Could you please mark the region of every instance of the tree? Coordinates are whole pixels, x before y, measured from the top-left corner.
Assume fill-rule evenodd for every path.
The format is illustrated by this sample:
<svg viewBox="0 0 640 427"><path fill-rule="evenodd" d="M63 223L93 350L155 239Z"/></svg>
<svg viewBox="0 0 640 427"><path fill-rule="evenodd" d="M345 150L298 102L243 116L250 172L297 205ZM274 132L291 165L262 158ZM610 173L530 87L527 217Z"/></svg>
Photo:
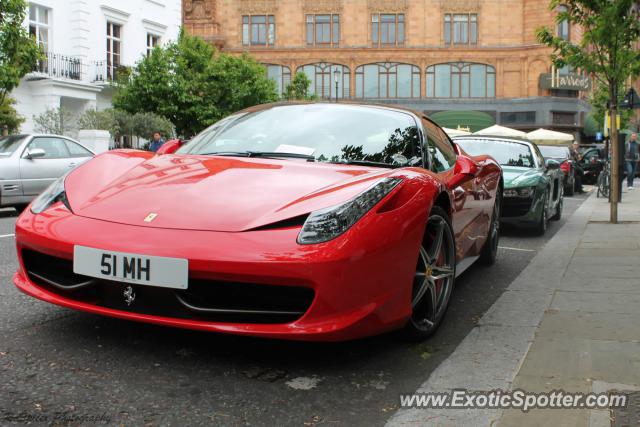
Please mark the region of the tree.
<svg viewBox="0 0 640 427"><path fill-rule="evenodd" d="M97 109L88 109L78 118L78 128L81 130L105 130L109 131L112 137L115 138L119 131L118 124L111 109L98 111Z"/></svg>
<svg viewBox="0 0 640 427"><path fill-rule="evenodd" d="M49 108L44 112L37 116L33 116L35 127L34 126L36 132L49 134L64 135L76 129L74 118L73 114L61 107L56 108Z"/></svg>
<svg viewBox="0 0 640 427"><path fill-rule="evenodd" d="M0 136L5 125L7 126L9 133L13 133L17 131L25 119L19 115L13 106L15 104L15 100L10 97L5 97L3 101L0 102Z"/></svg>
<svg viewBox="0 0 640 427"><path fill-rule="evenodd" d="M290 84L285 88L284 98L288 100L313 100L318 98L315 94L309 94L309 88L311 84L311 81L306 74L302 72L297 72Z"/></svg>
<svg viewBox="0 0 640 427"><path fill-rule="evenodd" d="M40 56L40 49L34 39L30 37L23 25L26 18L26 10L27 6L25 0L1 0L0 5L0 105L7 105L5 99L12 90L19 85L21 78L33 69L33 67Z"/></svg>
<svg viewBox="0 0 640 427"><path fill-rule="evenodd" d="M164 47L153 49L150 55L142 59L131 71L130 76L117 82L113 103L115 107L133 114L140 112L150 112L164 117L174 124L179 135L190 137L224 117L238 110L254 105L277 100L275 83L267 77L262 66L247 55L237 57L217 52L201 38L189 35L182 31L177 41Z"/></svg>
<svg viewBox="0 0 640 427"><path fill-rule="evenodd" d="M606 113L608 112L609 97L610 95L608 86L598 83L597 82L589 98L589 103L592 108L590 114L596 121L602 129ZM622 129L627 127L633 114L632 110L619 110L620 122L620 128ZM624 98L624 84L620 83L618 90L618 105Z"/></svg>
<svg viewBox="0 0 640 427"><path fill-rule="evenodd" d="M575 42L556 36L548 27L538 28L537 33L538 41L553 48L552 60L557 67L568 65L575 69L581 69L591 74L598 83L608 88L608 94L610 117L615 118L617 114L617 102L619 98L619 88L628 78L640 75L640 52L636 49L640 34L640 23L636 0L551 0L550 9L555 9L561 6L565 6L556 18L558 23L566 21L583 29L583 35L580 41ZM619 192L618 161L620 155L617 143L612 143L612 160L611 223L617 223L617 205ZM612 120L611 133L611 142L617 142L618 134L615 124L616 120Z"/></svg>

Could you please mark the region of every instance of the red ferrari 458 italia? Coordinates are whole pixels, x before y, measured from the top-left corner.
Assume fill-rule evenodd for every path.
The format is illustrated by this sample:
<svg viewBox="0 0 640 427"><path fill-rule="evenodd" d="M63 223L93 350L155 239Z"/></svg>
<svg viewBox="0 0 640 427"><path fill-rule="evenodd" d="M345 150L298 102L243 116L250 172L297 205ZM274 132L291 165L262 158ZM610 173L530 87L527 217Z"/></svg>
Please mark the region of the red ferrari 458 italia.
<svg viewBox="0 0 640 427"><path fill-rule="evenodd" d="M53 304L102 315L183 328L275 338L324 341L349 340L398 329L409 339L423 339L435 331L446 312L455 278L479 258L493 264L497 253L502 189L501 169L490 156L468 156L436 125L420 113L393 107L357 104L292 103L255 106L221 120L172 153L180 144L170 144L159 154L134 150L114 150L95 157L52 184L16 221L17 251L20 263L13 281L24 293Z"/></svg>

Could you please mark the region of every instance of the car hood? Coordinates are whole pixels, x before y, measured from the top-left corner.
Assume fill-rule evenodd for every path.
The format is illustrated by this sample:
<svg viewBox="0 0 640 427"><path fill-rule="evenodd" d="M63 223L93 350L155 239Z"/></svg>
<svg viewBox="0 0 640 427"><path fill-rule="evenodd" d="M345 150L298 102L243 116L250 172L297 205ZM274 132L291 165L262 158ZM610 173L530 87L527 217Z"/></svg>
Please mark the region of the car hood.
<svg viewBox="0 0 640 427"><path fill-rule="evenodd" d="M502 166L503 171L504 183L505 188L525 187L530 186L536 186L543 173L538 169L518 167Z"/></svg>
<svg viewBox="0 0 640 427"><path fill-rule="evenodd" d="M256 158L168 155L151 157L147 154L132 151L101 155L83 165L67 177L65 183L68 200L74 213L84 217L139 226L164 228L236 232L248 230L303 216L313 211L342 203L363 191L379 179L394 172L387 169L317 163L295 160ZM149 214L157 214L150 222Z"/></svg>

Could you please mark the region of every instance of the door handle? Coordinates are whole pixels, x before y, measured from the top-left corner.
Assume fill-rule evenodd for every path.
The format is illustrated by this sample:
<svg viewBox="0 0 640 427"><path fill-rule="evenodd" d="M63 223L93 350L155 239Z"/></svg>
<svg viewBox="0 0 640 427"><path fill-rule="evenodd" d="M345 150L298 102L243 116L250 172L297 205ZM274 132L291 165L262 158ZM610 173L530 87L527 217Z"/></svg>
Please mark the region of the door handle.
<svg viewBox="0 0 640 427"><path fill-rule="evenodd" d="M72 162L67 165L69 166L67 167L72 168L76 166L76 163L74 162Z"/></svg>

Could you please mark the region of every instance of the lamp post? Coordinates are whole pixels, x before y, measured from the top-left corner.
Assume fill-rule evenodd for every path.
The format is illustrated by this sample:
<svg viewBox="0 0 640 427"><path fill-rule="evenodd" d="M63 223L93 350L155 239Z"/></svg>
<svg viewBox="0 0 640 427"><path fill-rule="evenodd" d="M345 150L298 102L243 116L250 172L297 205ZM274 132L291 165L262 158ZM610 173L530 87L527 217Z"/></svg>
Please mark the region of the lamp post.
<svg viewBox="0 0 640 427"><path fill-rule="evenodd" d="M336 102L338 102L338 92L339 82L341 74L341 71L337 68L335 68L335 69L333 72L335 87L335 92Z"/></svg>

